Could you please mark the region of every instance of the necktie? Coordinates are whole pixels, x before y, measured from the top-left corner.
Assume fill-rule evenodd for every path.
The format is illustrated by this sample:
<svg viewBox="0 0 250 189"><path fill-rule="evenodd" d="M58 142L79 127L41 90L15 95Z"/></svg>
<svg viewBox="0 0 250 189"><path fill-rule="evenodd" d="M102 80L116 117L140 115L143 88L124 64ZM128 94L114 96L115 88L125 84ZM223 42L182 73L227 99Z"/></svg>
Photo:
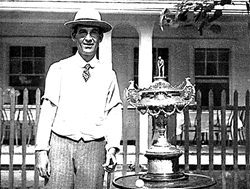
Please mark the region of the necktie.
<svg viewBox="0 0 250 189"><path fill-rule="evenodd" d="M88 82L86 81L90 78L90 74L89 70L91 67L91 65L90 64L86 64L83 68L83 72L82 75L86 82Z"/></svg>

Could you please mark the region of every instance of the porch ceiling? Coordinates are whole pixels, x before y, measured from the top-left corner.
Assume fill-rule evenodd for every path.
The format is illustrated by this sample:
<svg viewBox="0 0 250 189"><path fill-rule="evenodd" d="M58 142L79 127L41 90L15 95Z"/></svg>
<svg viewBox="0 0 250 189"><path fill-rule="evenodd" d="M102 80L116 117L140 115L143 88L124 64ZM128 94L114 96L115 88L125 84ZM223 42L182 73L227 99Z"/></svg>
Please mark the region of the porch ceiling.
<svg viewBox="0 0 250 189"><path fill-rule="evenodd" d="M29 0L24 1L20 0L15 1L11 0L2 0L0 3L0 11L13 11L36 12L60 12L65 13L69 12L70 13L75 12L82 6L86 5L90 5L97 8L100 12L105 13L124 14L151 14L155 15L159 14L164 8L168 8L173 11L175 10L175 5L183 1L180 0L100 0L88 1L84 0L80 1L72 0L63 0L59 1L51 0L41 0L37 1ZM227 14L231 15L232 14L247 14L246 3L249 0L232 0L232 4L223 6L216 6L216 9L223 9L223 15Z"/></svg>

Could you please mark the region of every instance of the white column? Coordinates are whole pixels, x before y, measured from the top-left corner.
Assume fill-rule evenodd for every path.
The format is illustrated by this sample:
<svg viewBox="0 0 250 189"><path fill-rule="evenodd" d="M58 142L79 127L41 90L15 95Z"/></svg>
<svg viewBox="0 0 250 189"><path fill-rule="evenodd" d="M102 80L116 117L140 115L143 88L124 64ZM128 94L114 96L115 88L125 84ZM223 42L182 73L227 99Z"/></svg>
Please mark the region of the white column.
<svg viewBox="0 0 250 189"><path fill-rule="evenodd" d="M109 32L104 34L104 37L102 41L99 46L99 60L103 63L110 64L106 66L111 66L112 69L112 32Z"/></svg>
<svg viewBox="0 0 250 189"><path fill-rule="evenodd" d="M140 88L149 87L149 86L152 82L152 38L153 26L148 26L140 29L139 42L139 58L138 73L139 77L138 82ZM148 148L148 115L141 115L140 113L140 119L139 117L140 123L140 150L143 154Z"/></svg>

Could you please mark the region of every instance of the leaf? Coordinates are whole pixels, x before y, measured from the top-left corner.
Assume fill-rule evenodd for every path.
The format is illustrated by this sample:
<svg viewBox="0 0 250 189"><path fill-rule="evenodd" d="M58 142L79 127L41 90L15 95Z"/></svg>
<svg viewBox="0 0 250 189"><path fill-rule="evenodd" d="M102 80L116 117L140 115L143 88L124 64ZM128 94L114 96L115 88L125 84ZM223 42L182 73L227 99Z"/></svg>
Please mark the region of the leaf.
<svg viewBox="0 0 250 189"><path fill-rule="evenodd" d="M178 17L179 21L183 21L182 22L186 21L188 17L187 16L188 10L186 10L184 11L180 13L179 13Z"/></svg>
<svg viewBox="0 0 250 189"><path fill-rule="evenodd" d="M199 3L199 5L198 3L196 7L194 7L194 11L198 11L199 9L203 9L203 5Z"/></svg>
<svg viewBox="0 0 250 189"><path fill-rule="evenodd" d="M246 2L246 6L248 14L249 14L250 8L249 2Z"/></svg>
<svg viewBox="0 0 250 189"><path fill-rule="evenodd" d="M219 34L221 31L221 27L217 24L212 24L209 29L214 33Z"/></svg>
<svg viewBox="0 0 250 189"><path fill-rule="evenodd" d="M169 15L170 14L170 10L168 8L164 8L166 9L163 9L160 15L160 17L159 24L162 31L163 31L163 28L164 22L168 14Z"/></svg>
<svg viewBox="0 0 250 189"><path fill-rule="evenodd" d="M201 37L203 34L203 29L205 25L205 21L203 20L200 25L199 24L198 30L200 34Z"/></svg>
<svg viewBox="0 0 250 189"><path fill-rule="evenodd" d="M204 8L204 12L211 12L214 8L214 4L210 4Z"/></svg>
<svg viewBox="0 0 250 189"><path fill-rule="evenodd" d="M214 16L211 16L208 20L208 22L212 22L216 20L217 19L222 16L222 10L216 10L213 15Z"/></svg>
<svg viewBox="0 0 250 189"><path fill-rule="evenodd" d="M201 9L195 17L195 22L197 22L201 17L203 9Z"/></svg>
<svg viewBox="0 0 250 189"><path fill-rule="evenodd" d="M186 2L186 6L192 6L194 4L191 2L187 3Z"/></svg>
<svg viewBox="0 0 250 189"><path fill-rule="evenodd" d="M232 0L221 0L220 5L223 6L226 4L232 4Z"/></svg>

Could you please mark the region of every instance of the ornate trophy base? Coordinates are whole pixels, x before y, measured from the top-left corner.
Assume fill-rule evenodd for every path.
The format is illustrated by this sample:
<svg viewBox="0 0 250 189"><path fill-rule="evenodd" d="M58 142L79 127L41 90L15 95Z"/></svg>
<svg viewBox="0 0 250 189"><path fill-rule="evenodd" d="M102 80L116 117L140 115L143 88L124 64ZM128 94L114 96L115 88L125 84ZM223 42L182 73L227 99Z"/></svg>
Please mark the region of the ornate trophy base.
<svg viewBox="0 0 250 189"><path fill-rule="evenodd" d="M148 161L148 172L145 174L140 176L140 179L142 179L147 187L160 187L167 186L172 182L180 181L188 179L188 175L185 174L179 171L178 168L173 166L173 162L179 158L183 153L176 147L166 142L163 145L162 143L158 141L158 143L153 146L146 152L145 156L147 157Z"/></svg>
<svg viewBox="0 0 250 189"><path fill-rule="evenodd" d="M155 131L158 131L159 136L156 144L155 144L147 151L145 155L148 160L148 172L145 174L123 176L114 180L114 185L120 188L134 189L137 188L153 189L158 188L186 188L190 189L205 188L213 185L216 183L213 178L201 175L184 173L179 171L178 162L178 158L183 154L176 146L172 145L168 142L169 136L168 127L169 129L168 118L176 113L182 112L185 107L193 101L195 93L194 85L190 82L190 78L186 78L184 82L177 86L173 86L169 83L165 81L164 73L164 69L162 69L162 60L160 56L158 60L159 75L153 79L156 79L148 88L138 89L135 88L133 83L130 84L127 90L125 90L126 98L131 105L137 108L138 111L143 115L147 113L154 118ZM171 125L171 127L175 127L175 125ZM137 182L133 180L137 178Z"/></svg>

